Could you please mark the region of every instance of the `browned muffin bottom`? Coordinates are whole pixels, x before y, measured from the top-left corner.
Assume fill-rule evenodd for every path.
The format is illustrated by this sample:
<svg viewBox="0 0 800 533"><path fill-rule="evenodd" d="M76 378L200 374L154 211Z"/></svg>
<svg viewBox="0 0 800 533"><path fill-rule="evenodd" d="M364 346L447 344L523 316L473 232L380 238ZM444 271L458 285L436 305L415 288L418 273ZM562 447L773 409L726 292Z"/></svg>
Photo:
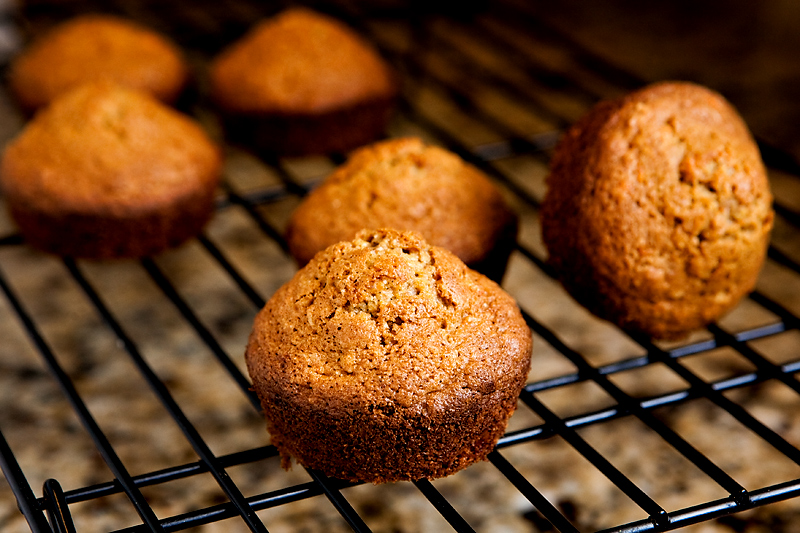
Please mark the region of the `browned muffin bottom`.
<svg viewBox="0 0 800 533"><path fill-rule="evenodd" d="M31 111L47 104L60 94L82 83L104 80L147 92L166 103L173 103L188 82L189 70L179 49L165 37L132 21L108 15L90 14L76 17L56 26L26 49L11 63L9 75L10 87L20 103L26 110Z"/></svg>
<svg viewBox="0 0 800 533"><path fill-rule="evenodd" d="M427 145L417 138L401 138L381 142L360 148L308 195L292 215L287 227L286 236L291 253L301 266L308 262L316 253L334 243L351 239L360 229L385 227L417 232L432 244L448 249L471 267L499 282L502 278L511 251L516 241L517 219L494 183L483 173L454 154L439 147Z"/></svg>
<svg viewBox="0 0 800 533"><path fill-rule="evenodd" d="M344 152L381 137L389 120L397 94L397 81L392 71L370 44L355 32L337 20L305 8L293 7L256 25L248 34L227 48L213 60L210 71L211 92L221 111L228 135L235 141L240 141L271 152L294 155L320 153Z"/></svg>
<svg viewBox="0 0 800 533"><path fill-rule="evenodd" d="M271 438L288 468L290 455L303 465L342 479L377 482L443 477L485 458L502 434L528 375L532 336L513 299L491 280L467 268L457 257L442 248L431 246L414 233L389 230L362 231L354 240L335 244L321 253L276 292L256 317L246 352L248 370L263 407Z"/></svg>
<svg viewBox="0 0 800 533"><path fill-rule="evenodd" d="M214 195L221 171L221 154L199 125L148 95L104 82L84 84L64 94L38 113L6 148L0 163L0 183L11 214L28 242L35 247L60 255L97 258L147 256L176 245L199 232L212 214Z"/></svg>
<svg viewBox="0 0 800 533"><path fill-rule="evenodd" d="M382 137L393 112L393 98L363 102L340 109L319 113L298 114L282 113L238 113L222 112L220 116L228 139L231 143L255 149L268 154L295 156L344 153Z"/></svg>
<svg viewBox="0 0 800 533"><path fill-rule="evenodd" d="M555 151L547 184L548 188L541 213L544 239L553 266L570 294L594 313L627 329L656 337L673 338L710 323L735 306L754 287L765 256L773 220L769 184L758 149L742 119L723 96L691 83L665 82L643 88L620 99L601 103L567 132Z"/></svg>

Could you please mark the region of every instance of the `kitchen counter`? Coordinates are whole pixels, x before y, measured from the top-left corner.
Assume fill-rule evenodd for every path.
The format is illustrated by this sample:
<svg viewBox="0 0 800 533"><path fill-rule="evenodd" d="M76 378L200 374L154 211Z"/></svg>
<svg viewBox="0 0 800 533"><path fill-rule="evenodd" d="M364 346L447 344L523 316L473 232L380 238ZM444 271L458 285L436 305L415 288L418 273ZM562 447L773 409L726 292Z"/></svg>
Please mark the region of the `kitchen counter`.
<svg viewBox="0 0 800 533"><path fill-rule="evenodd" d="M30 249L20 239L0 202L0 272L12 298L0 296L0 427L36 496L51 477L67 492L112 481L114 477L42 357L51 352L130 475L137 476L198 462L200 456L140 371L143 365L154 373L213 455L231 463L225 470L245 497L313 486L312 477L297 465L285 472L269 449L264 423L239 378L245 375L243 351L259 301L267 298L297 270L277 240L299 198L286 189L315 185L338 161L323 157L263 160L242 147L226 146L225 190L220 190L218 211L202 237L147 261L66 261ZM474 1L471 13L450 14L444 1L417 25L396 16L399 3L383 2L364 27L404 74L404 103L391 125L390 136L417 135L474 157L499 180L521 218L520 250L514 254L503 285L543 330L535 335L531 385L574 374L579 368L564 354L575 352L593 369L642 357L648 348L577 306L538 264L546 255L540 240L537 205L543 194L548 152L557 134L599 99L621 94L647 81L686 78L718 89L738 107L766 149L776 148L769 177L781 208L773 236L773 251L756 290L795 318L800 315L800 274L790 267L800 262L800 183L796 162L800 157L800 8L793 2L675 2L652 7L630 2L516 3L510 0L491 7ZM653 428L665 426L749 491L800 479L799 463L766 442L722 406L735 403L791 446L800 446L800 399L793 376L733 385L724 380L757 372L758 355L779 366L800 360L800 331L757 297L746 299L712 331L701 331L677 343L658 343L657 348L698 347L696 355L628 367L608 375L610 382L632 398L690 396L636 416L621 413L595 422L581 417L617 407L601 376L537 389L533 396L543 407L520 406L509 427L510 434L542 428L544 434L501 444L497 458L431 484L474 530L498 532L548 531L553 528L497 466L505 459L581 531L594 531L648 518L648 513L585 452L584 444L668 512L727 498L729 493ZM341 493L374 532L447 531L447 521L414 483L341 487ZM229 501L208 471L141 488L157 517L164 519ZM317 487L309 495L257 512L269 531L351 531L345 520ZM686 531L711 532L793 530L800 527L800 499L790 499L687 527ZM128 499L118 492L69 504L78 531L111 531L142 523ZM38 31L51 18L93 7L92 2L30 2L20 18L9 17L0 45L13 54L27 31ZM189 54L201 77L196 98L188 107L217 139L222 139L220 127L204 99L202 72L209 53L206 43ZM29 531L6 481L0 476L0 531ZM0 140L4 145L26 122L5 90L0 91ZM112 7L160 26L157 6L122 0ZM725 333L774 326L784 324L742 345L722 346ZM180 15L194 28L213 28L215 14L210 8ZM203 531L247 531L242 519L232 518L196 528ZM242 22L260 11L247 1L221 8ZM703 383L724 383L727 388L691 388L672 364L687 369ZM509 138L538 141L538 148L508 142ZM573 424L566 428L545 419L547 413ZM254 293L243 290L226 262ZM181 43L199 42L187 31ZM254 456L242 461L235 454L248 451Z"/></svg>

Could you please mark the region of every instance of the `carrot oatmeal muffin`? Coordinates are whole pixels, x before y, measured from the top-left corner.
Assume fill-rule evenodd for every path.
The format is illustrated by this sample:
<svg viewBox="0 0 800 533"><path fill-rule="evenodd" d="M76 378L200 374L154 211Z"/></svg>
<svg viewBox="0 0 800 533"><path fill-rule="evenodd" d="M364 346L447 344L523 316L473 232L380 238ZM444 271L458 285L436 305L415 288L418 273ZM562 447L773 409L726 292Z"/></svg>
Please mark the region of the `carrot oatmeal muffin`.
<svg viewBox="0 0 800 533"><path fill-rule="evenodd" d="M214 59L210 73L212 94L224 116L228 134L232 139L254 145L269 152L292 155L318 153L344 152L382 136L389 120L397 94L397 84L394 74L372 46L352 30L337 20L305 8L294 7L258 24L244 37L231 45Z"/></svg>
<svg viewBox="0 0 800 533"><path fill-rule="evenodd" d="M486 457L504 431L530 367L531 334L514 300L489 278L467 268L457 257L409 232L376 230L361 232L354 240L335 244L319 254L274 295L256 317L246 352L247 366L264 411L271 438L288 468L290 455L305 466L340 479L377 482L443 477Z"/></svg>
<svg viewBox="0 0 800 533"><path fill-rule="evenodd" d="M5 149L0 166L0 183L11 214L25 238L31 245L59 255L100 258L150 255L181 242L199 232L212 214L214 194L221 170L221 153L197 123L146 94L103 82L82 85L62 95L40 111Z"/></svg>
<svg viewBox="0 0 800 533"><path fill-rule="evenodd" d="M663 338L676 338L710 323L732 308L753 288L765 257L773 221L772 199L765 170L757 147L743 120L722 96L706 88L689 83L665 82L648 86L619 99L601 103L565 134L554 155L541 214L544 239L552 264L566 289L592 312L629 330Z"/></svg>
<svg viewBox="0 0 800 533"><path fill-rule="evenodd" d="M430 243L450 250L469 266L500 282L511 251L516 241L517 219L498 189L486 175L454 154L439 147L426 145L419 138L401 138L381 142L358 149L318 187L309 194L291 216L286 233L290 252L301 266L308 262L317 252L336 242L351 239L360 229L385 227L418 232Z"/></svg>
<svg viewBox="0 0 800 533"><path fill-rule="evenodd" d="M163 36L132 21L108 15L90 14L76 17L54 27L21 53L11 64L9 75L10 88L24 109L32 111L50 102L58 95L82 83L100 80L108 80L124 86L148 92L165 103L173 103L187 83L189 70L179 49Z"/></svg>

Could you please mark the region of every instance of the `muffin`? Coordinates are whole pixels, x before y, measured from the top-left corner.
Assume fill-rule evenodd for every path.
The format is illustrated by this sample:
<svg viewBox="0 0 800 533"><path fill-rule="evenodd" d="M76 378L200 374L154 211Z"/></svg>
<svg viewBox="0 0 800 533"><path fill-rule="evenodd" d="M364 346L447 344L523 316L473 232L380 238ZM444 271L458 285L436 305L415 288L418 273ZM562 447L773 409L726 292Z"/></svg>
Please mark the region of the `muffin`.
<svg viewBox="0 0 800 533"><path fill-rule="evenodd" d="M467 267L452 253L427 243L414 233L389 230L361 231L354 240L335 244L319 254L274 294L256 318L246 351L246 364L263 408L271 438L288 468L291 456L303 465L336 478L377 483L443 477L485 458L503 433L530 367L531 334L513 299L491 280Z"/></svg>
<svg viewBox="0 0 800 533"><path fill-rule="evenodd" d="M11 214L25 238L31 245L55 254L91 258L136 257L150 255L177 244L199 232L212 214L214 197L221 170L221 153L198 124L146 94L104 82L83 85L62 95L38 113L6 148L0 162L0 183Z"/></svg>
<svg viewBox="0 0 800 533"><path fill-rule="evenodd" d="M230 137L269 152L288 155L319 154L348 151L382 136L389 120L397 94L396 79L389 67L372 47L351 29L334 19L305 8L293 7L256 25L246 36L229 46L213 60L210 71L211 92L222 113Z"/></svg>
<svg viewBox="0 0 800 533"><path fill-rule="evenodd" d="M187 82L189 70L180 51L163 36L134 22L108 15L91 14L76 17L58 25L45 34L15 58L10 67L9 76L10 88L22 107L30 112L47 104L60 94L82 83L100 80L108 80L127 87L144 91L169 104L175 101Z"/></svg>
<svg viewBox="0 0 800 533"><path fill-rule="evenodd" d="M287 227L286 236L290 251L300 265L304 265L319 251L334 243L353 238L360 229L385 227L418 232L431 244L447 248L471 267L499 282L503 276L509 255L515 244L518 220L498 189L486 175L454 154L439 147L426 145L418 138L402 138L380 142L359 149L307 196L293 213Z"/></svg>
<svg viewBox="0 0 800 533"><path fill-rule="evenodd" d="M568 131L555 150L541 213L543 237L549 253L549 260L567 291L589 310L627 330L659 338L677 338L717 320L753 288L763 263L773 222L772 198L760 153L743 120L722 96L702 86L679 82L663 82L643 88L617 100L600 103Z"/></svg>

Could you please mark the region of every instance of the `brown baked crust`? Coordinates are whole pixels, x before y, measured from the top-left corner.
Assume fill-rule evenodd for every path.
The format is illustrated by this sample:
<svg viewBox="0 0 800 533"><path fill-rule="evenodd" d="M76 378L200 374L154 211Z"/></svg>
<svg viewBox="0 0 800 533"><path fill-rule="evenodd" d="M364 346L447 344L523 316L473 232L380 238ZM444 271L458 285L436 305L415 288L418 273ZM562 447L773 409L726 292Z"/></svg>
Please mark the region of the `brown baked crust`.
<svg viewBox="0 0 800 533"><path fill-rule="evenodd" d="M256 133L260 138L251 140L260 148L280 153L297 154L343 152L375 139L382 134L390 117L398 91L396 76L372 46L354 31L337 20L306 8L292 7L258 24L243 37L221 52L212 62L210 69L211 94L225 117L226 126L236 140Z"/></svg>
<svg viewBox="0 0 800 533"><path fill-rule="evenodd" d="M198 124L146 94L103 82L83 85L59 97L49 106L43 109L5 149L0 166L0 184L13 217L30 244L58 255L102 258L150 255L174 245L199 232L212 213L214 195L221 171L221 153Z"/></svg>
<svg viewBox="0 0 800 533"><path fill-rule="evenodd" d="M763 263L773 222L772 199L766 173L757 147L741 117L722 96L706 88L689 83L663 82L643 88L620 99L601 103L565 134L554 154L541 213L544 240L550 255L549 261L572 296L596 314L626 329L657 337L674 338L712 322L732 308L754 286Z"/></svg>
<svg viewBox="0 0 800 533"><path fill-rule="evenodd" d="M179 49L165 37L132 21L108 15L91 14L76 17L60 24L38 39L12 62L9 75L10 87L23 108L32 111L50 102L58 95L82 83L104 80L147 92L166 103L173 103L186 85L189 75L189 69Z"/></svg>
<svg viewBox="0 0 800 533"><path fill-rule="evenodd" d="M501 278L510 252L516 240L517 219L497 187L486 175L454 154L437 146L427 145L417 138L401 138L381 142L358 149L319 186L309 194L293 213L287 227L286 236L290 251L300 265L304 265L319 251L334 243L353 238L360 229L384 227L418 232L431 244L448 249L470 266L497 280Z"/></svg>
<svg viewBox="0 0 800 533"><path fill-rule="evenodd" d="M513 299L491 280L469 269L449 251L429 245L414 233L378 230L360 233L354 240L337 244L320 253L275 294L256 317L246 352L246 361L256 392L260 397L273 443L279 448L286 466L290 455L302 464L338 478L374 482L443 477L486 457L504 431L530 366L531 334Z"/></svg>
<svg viewBox="0 0 800 533"><path fill-rule="evenodd" d="M230 46L214 59L211 69L212 90L219 104L226 110L240 112L272 112L282 114L322 113L373 99L381 99L395 92L394 80L387 66L370 45L351 29L334 19L308 9L296 7L287 9L278 15L259 23L244 37Z"/></svg>

